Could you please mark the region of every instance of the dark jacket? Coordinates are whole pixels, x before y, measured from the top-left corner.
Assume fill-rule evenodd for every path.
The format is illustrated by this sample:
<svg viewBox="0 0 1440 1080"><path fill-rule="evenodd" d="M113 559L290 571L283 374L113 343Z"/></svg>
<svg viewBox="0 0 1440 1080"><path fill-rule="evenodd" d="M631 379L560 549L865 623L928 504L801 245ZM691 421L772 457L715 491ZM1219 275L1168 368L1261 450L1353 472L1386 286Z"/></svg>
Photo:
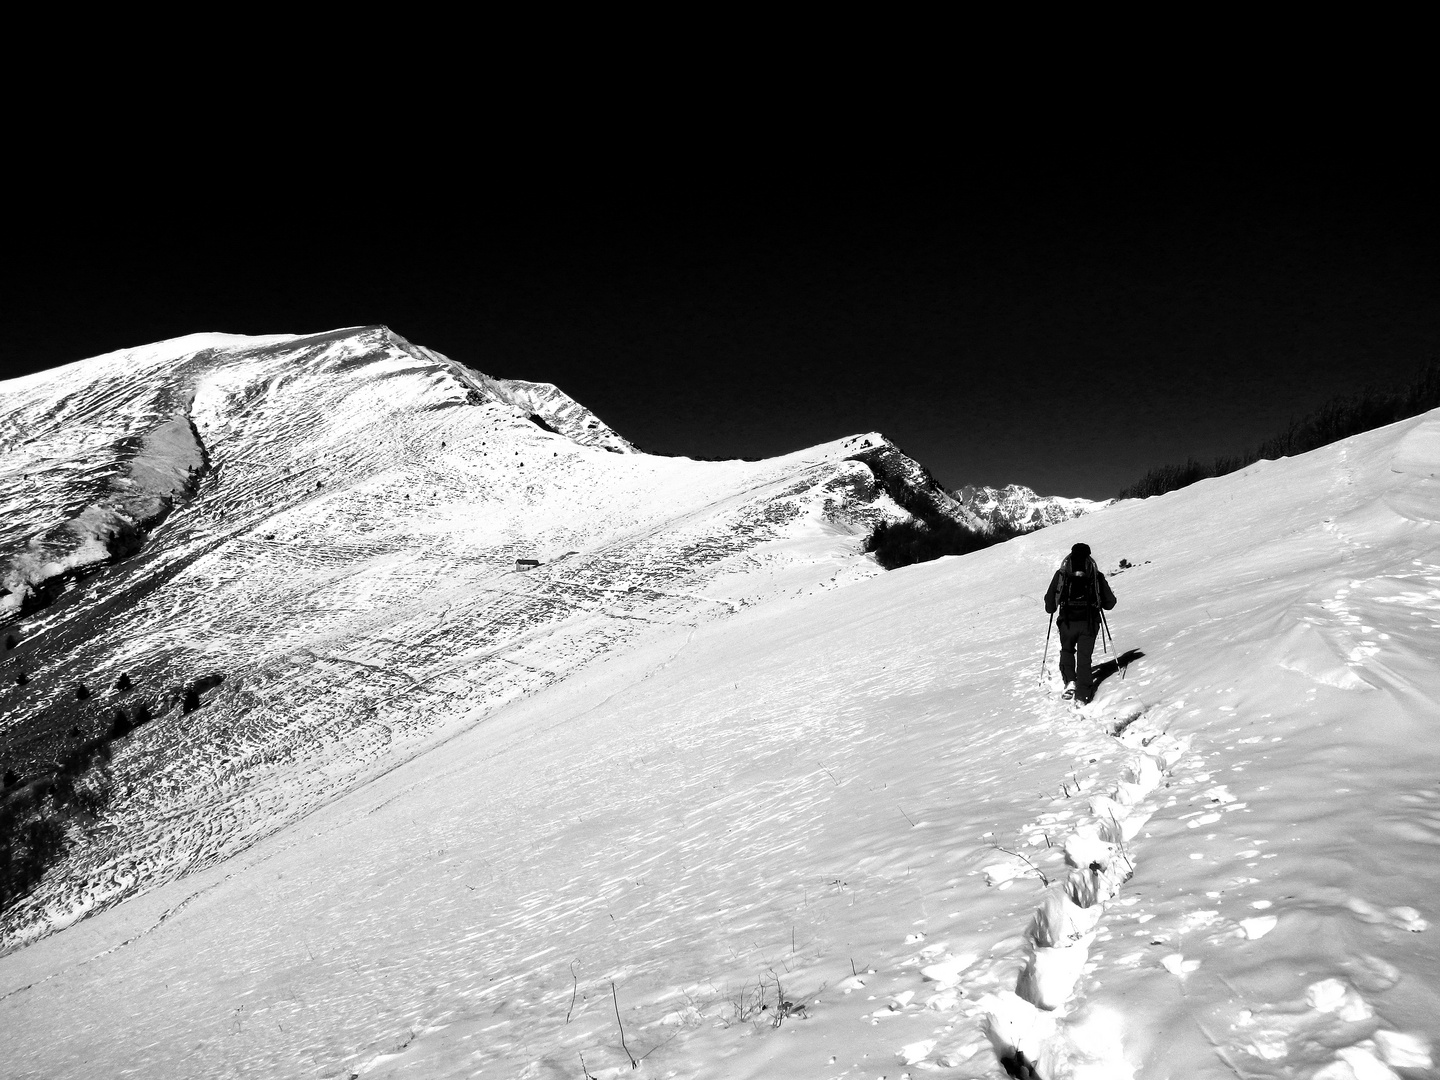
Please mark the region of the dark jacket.
<svg viewBox="0 0 1440 1080"><path fill-rule="evenodd" d="M1093 597L1098 598L1100 607L1108 611L1115 607L1116 599L1104 576L1090 559L1089 564L1089 574L1093 577L1094 587ZM1045 608L1048 614L1056 613L1066 574L1069 569L1069 559L1055 572L1045 598ZM1087 587L1081 602L1088 602L1092 595Z"/></svg>

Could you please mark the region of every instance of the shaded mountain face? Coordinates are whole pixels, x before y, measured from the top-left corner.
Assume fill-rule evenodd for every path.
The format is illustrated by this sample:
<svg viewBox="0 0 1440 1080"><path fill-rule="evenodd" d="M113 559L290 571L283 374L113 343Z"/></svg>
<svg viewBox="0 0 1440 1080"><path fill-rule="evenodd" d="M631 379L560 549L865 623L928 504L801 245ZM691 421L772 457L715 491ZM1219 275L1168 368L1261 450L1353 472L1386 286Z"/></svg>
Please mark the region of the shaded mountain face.
<svg viewBox="0 0 1440 1080"><path fill-rule="evenodd" d="M368 778L482 720L496 708L676 626L697 626L772 596L834 587L879 573L860 545L876 521L904 519L903 502L933 513L960 511L924 471L877 435L857 436L764 462L702 462L645 455L553 385L492 379L374 326L307 337L196 336L107 355L0 385L0 437L3 441L0 629L13 643L0 662L0 765L34 793L75 747L114 734L101 827L74 835L70 854L3 918L4 943L15 945L164 880L221 860Z"/></svg>
<svg viewBox="0 0 1440 1080"><path fill-rule="evenodd" d="M965 511L983 520L991 527L1006 527L1022 530L1034 529L1056 524L1101 510L1111 505L1111 501L1101 501L1055 496L1042 496L1024 485L1012 484L1000 488L968 485L954 492L954 497Z"/></svg>

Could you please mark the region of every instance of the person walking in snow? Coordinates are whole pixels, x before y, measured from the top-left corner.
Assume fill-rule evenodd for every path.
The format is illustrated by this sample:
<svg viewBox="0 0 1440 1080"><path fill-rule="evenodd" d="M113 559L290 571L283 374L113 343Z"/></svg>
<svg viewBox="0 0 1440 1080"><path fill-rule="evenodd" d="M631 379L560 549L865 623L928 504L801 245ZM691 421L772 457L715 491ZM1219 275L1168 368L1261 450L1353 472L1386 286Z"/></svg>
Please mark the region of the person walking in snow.
<svg viewBox="0 0 1440 1080"><path fill-rule="evenodd" d="M1065 697L1073 696L1079 704L1089 703L1094 692L1091 680L1091 662L1095 640L1100 627L1101 611L1113 609L1116 604L1115 596L1094 562L1088 544L1076 543L1055 574L1045 597L1046 612L1056 616L1060 639L1060 670L1066 684Z"/></svg>

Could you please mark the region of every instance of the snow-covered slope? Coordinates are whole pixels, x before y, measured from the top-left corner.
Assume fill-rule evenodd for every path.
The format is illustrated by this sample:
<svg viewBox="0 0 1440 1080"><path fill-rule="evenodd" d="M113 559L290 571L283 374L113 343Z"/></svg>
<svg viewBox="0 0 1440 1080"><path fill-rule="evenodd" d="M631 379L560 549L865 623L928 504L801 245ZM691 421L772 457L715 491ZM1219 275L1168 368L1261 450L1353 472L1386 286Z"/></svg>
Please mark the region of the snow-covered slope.
<svg viewBox="0 0 1440 1080"><path fill-rule="evenodd" d="M645 456L553 386L491 379L375 327L304 337L258 339L204 335L109 355L0 386L5 478L4 597L19 644L5 655L0 700L0 763L34 785L75 746L110 729L117 709L157 718L116 743L114 798L99 832L85 836L31 897L0 918L0 945L23 941L175 875L216 863L354 786L481 720L497 707L653 636L731 614L765 596L835 586L880 572L859 547L876 519L904 516L858 453L889 447L879 435L859 436L765 462L705 462Z"/></svg>
<svg viewBox="0 0 1440 1080"><path fill-rule="evenodd" d="M685 587L738 613L712 620L679 603L591 664L561 666L566 622L507 655L551 674L494 703L484 724L434 722L443 739L283 828L0 960L0 1054L8 1076L629 1076L727 1077L1001 1077L1024 1056L1045 1078L1430 1077L1440 1028L1440 904L1440 412L1143 502L1129 502L984 551L825 589L814 588L823 518L716 561L727 571ZM426 579L427 557L389 553L445 601L421 605L434 632L352 628L365 599L389 602L363 560L344 616L241 591L242 565L214 566L205 579L252 628L249 640L213 607L192 648L293 634L298 645L248 669L264 688L248 706L283 728L297 699L317 751L305 767L250 774L260 791L306 800L309 783L366 754L362 724L317 724L330 696L387 682L378 710L420 694L429 715L482 706L456 688L504 672L463 636L467 583ZM1079 539L1090 543L1120 598L1110 623L1129 665L1109 668L1094 705L1076 714L1038 681L1046 624L1040 597L1057 560ZM705 471L578 448L642 470L645 491L689 490ZM780 466L724 464L736 523ZM322 546L331 513L312 512L285 565ZM253 572L298 519L293 509L243 565ZM788 468L822 476L844 447L799 457ZM423 448L462 437L448 427L413 436ZM621 621L629 610L595 601L594 618ZM430 641L422 664L393 651ZM366 499L395 490L372 479Z"/></svg>
<svg viewBox="0 0 1440 1080"><path fill-rule="evenodd" d="M1112 502L1054 496L1043 496L1023 485L1011 484L1001 488L985 486L966 486L955 493L958 502L967 510L985 520L993 526L1005 526L1018 529L1034 529L1073 519L1106 508Z"/></svg>

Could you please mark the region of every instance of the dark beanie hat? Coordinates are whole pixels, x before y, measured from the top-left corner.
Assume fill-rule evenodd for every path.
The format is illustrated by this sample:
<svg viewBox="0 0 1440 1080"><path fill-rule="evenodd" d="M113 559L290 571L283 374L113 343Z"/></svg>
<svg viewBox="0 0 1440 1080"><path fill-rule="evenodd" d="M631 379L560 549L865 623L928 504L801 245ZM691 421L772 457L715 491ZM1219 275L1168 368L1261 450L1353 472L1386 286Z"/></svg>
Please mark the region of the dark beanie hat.
<svg viewBox="0 0 1440 1080"><path fill-rule="evenodd" d="M1089 558L1091 554L1091 550L1087 544L1081 543L1077 543L1072 546L1070 555L1072 560L1084 560Z"/></svg>

